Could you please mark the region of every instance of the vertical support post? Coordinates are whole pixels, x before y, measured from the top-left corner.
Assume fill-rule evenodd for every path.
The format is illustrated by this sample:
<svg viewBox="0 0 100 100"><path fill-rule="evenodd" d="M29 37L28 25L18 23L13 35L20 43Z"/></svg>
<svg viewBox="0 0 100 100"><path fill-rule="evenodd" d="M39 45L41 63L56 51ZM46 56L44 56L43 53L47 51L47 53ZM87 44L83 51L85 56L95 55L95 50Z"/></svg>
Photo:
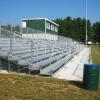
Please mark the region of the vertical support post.
<svg viewBox="0 0 100 100"><path fill-rule="evenodd" d="M8 62L8 71L10 74L10 62Z"/></svg>
<svg viewBox="0 0 100 100"><path fill-rule="evenodd" d="M45 34L46 32L46 18L45 20Z"/></svg>
<svg viewBox="0 0 100 100"><path fill-rule="evenodd" d="M72 57L71 50L72 50L72 46L70 50L69 48L69 52L71 58Z"/></svg>
<svg viewBox="0 0 100 100"><path fill-rule="evenodd" d="M90 59L89 57L90 61L90 64L92 64L92 59L91 50L91 46L89 50L90 54Z"/></svg>
<svg viewBox="0 0 100 100"><path fill-rule="evenodd" d="M26 32L27 38L27 44L28 42L28 28L26 28Z"/></svg>
<svg viewBox="0 0 100 100"><path fill-rule="evenodd" d="M66 51L68 46L67 45L68 45L67 41L68 42L66 38L66 48L65 52Z"/></svg>
<svg viewBox="0 0 100 100"><path fill-rule="evenodd" d="M39 44L38 33L37 34L37 58L39 54L38 55L39 49ZM38 60L37 61L38 63Z"/></svg>
<svg viewBox="0 0 100 100"><path fill-rule="evenodd" d="M87 37L88 39L87 34L87 0L86 1L86 46L87 44Z"/></svg>
<svg viewBox="0 0 100 100"><path fill-rule="evenodd" d="M29 76L30 74L30 64L29 66Z"/></svg>
<svg viewBox="0 0 100 100"><path fill-rule="evenodd" d="M47 46L46 41L46 33L45 36L45 53L47 53L47 52L46 49L47 51L47 47L46 44Z"/></svg>
<svg viewBox="0 0 100 100"><path fill-rule="evenodd" d="M0 25L0 36L1 34L1 23Z"/></svg>
<svg viewBox="0 0 100 100"><path fill-rule="evenodd" d="M11 25L11 29L10 38L10 53L12 56L12 44L13 40L12 42L13 35L12 31L12 27Z"/></svg>
<svg viewBox="0 0 100 100"><path fill-rule="evenodd" d="M0 71L1 69L1 58L0 60Z"/></svg>
<svg viewBox="0 0 100 100"><path fill-rule="evenodd" d="M22 37L22 27L20 25L20 33Z"/></svg>
<svg viewBox="0 0 100 100"><path fill-rule="evenodd" d="M45 21L45 54L47 52L46 49L46 18Z"/></svg>
<svg viewBox="0 0 100 100"><path fill-rule="evenodd" d="M53 56L54 55L53 50L54 52L53 48L55 47L51 46L52 51L52 55L50 56ZM52 40L51 43L52 45Z"/></svg>
<svg viewBox="0 0 100 100"><path fill-rule="evenodd" d="M51 46L52 50L52 55L51 56L55 55L53 54L54 50L54 47L55 43ZM54 42L53 37L52 35L51 42L52 45L52 42Z"/></svg>
<svg viewBox="0 0 100 100"><path fill-rule="evenodd" d="M33 40L31 40L31 64L33 61Z"/></svg>
<svg viewBox="0 0 100 100"><path fill-rule="evenodd" d="M21 66L17 65L18 71L17 69L17 73L21 74L20 73L20 67Z"/></svg>
<svg viewBox="0 0 100 100"><path fill-rule="evenodd" d="M30 67L32 66L33 60L33 39L31 39L31 59L30 63L28 67L29 67L29 76L30 74Z"/></svg>
<svg viewBox="0 0 100 100"><path fill-rule="evenodd" d="M12 56L12 46L13 42L12 44L13 40L12 41L13 37L12 27L11 25L11 29L10 38L10 56ZM10 62L8 62L8 72L10 72Z"/></svg>

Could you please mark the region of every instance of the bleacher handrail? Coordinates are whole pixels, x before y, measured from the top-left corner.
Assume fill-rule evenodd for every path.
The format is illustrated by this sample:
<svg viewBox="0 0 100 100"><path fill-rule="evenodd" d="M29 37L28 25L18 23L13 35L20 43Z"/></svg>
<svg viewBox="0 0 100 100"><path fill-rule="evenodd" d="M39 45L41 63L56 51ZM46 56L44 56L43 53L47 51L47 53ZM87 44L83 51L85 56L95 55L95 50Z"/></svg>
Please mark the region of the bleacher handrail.
<svg viewBox="0 0 100 100"><path fill-rule="evenodd" d="M13 37L14 35L18 37L22 37L22 33L16 31L12 32L6 29L4 29L0 27L0 33L1 31L2 30L3 30L11 34L12 34ZM20 33L20 35L19 35L14 32ZM1 33L0 36L4 36L5 35L1 35Z"/></svg>

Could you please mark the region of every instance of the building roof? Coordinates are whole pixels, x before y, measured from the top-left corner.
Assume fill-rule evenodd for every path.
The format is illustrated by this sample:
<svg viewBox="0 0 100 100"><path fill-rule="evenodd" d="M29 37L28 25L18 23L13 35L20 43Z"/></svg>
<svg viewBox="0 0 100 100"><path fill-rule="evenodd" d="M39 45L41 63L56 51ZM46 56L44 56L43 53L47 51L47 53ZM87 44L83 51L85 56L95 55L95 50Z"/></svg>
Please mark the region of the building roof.
<svg viewBox="0 0 100 100"><path fill-rule="evenodd" d="M27 19L22 19L22 21L27 20L36 20L41 19L45 19L45 21L47 21L57 26L59 26L59 25L52 21L46 18L31 18Z"/></svg>

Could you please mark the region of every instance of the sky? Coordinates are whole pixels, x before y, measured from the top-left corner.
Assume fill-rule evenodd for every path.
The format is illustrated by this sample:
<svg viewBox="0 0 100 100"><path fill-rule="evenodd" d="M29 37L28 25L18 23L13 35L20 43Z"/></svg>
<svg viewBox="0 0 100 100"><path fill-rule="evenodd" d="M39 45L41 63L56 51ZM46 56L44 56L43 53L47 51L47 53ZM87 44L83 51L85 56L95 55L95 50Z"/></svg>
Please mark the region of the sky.
<svg viewBox="0 0 100 100"><path fill-rule="evenodd" d="M0 23L4 23L19 24L22 18L23 19L27 18L32 18L43 17L51 19L62 18L66 18L64 17L71 16L73 18L82 17L80 18L85 18L86 14L86 0L0 0ZM97 21L100 21L100 0L87 0L87 14L88 12L87 16L89 20L93 23Z"/></svg>

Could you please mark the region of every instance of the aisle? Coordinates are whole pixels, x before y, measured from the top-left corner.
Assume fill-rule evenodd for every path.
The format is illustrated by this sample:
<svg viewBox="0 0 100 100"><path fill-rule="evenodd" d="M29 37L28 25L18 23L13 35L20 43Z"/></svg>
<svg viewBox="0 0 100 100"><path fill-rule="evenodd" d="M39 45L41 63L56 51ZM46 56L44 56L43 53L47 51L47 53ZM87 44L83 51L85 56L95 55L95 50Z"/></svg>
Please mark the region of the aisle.
<svg viewBox="0 0 100 100"><path fill-rule="evenodd" d="M89 55L90 49L86 47L87 48L85 48L78 54L73 57L73 59L72 59L67 63L60 69L58 71L51 76L56 78L69 80L82 81L83 77L83 70L84 64L90 63L89 62Z"/></svg>

